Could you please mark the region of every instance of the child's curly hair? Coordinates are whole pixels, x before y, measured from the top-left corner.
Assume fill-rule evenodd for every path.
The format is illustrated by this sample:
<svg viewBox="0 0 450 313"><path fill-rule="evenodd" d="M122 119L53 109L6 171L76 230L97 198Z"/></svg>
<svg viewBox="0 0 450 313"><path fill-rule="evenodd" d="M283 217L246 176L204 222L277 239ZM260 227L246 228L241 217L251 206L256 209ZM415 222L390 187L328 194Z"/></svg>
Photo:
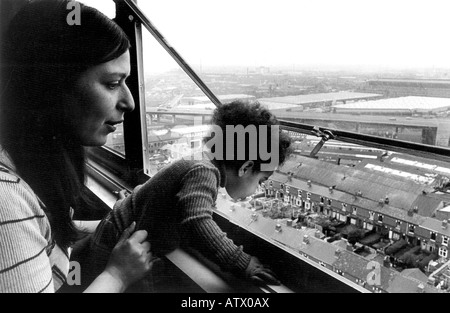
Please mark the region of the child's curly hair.
<svg viewBox="0 0 450 313"><path fill-rule="evenodd" d="M223 146L224 156L227 155L226 151L227 141L232 139L227 137L226 126L236 126L241 125L245 128L250 125L255 125L258 138L257 142L259 146L261 132L258 126L267 125L267 143L270 143L272 139L270 130L272 126L279 125L277 118L271 112L256 101L246 101L238 100L227 104L225 104L215 109L212 119L212 124L218 126L222 129L223 137ZM280 130L279 132L278 159L278 165L282 165L292 152L291 139L288 135ZM237 153L238 155L237 141L235 137L234 142L233 160L223 158L224 163L234 168L239 168L244 163L250 159L249 142L249 137L246 133L245 148L245 160L238 160ZM260 153L256 153L257 159L251 159L255 165L254 169L260 171L262 163L266 163L268 160L262 160ZM267 153L273 153L269 150L272 145L268 144Z"/></svg>

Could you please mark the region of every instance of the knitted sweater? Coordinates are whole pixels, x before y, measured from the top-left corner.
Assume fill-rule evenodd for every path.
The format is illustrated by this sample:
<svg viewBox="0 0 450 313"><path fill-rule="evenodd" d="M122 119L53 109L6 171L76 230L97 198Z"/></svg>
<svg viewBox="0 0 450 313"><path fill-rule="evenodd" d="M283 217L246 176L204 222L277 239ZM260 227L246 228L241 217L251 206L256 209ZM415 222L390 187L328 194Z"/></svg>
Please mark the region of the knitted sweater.
<svg viewBox="0 0 450 313"><path fill-rule="evenodd" d="M134 221L137 221L137 228L147 230L149 234L148 239L152 246L152 252L157 256L161 256L184 244L191 246L213 261L224 269L237 273L243 273L250 261L250 256L243 252L242 248L235 245L218 226L212 217L219 187L225 186L225 171L221 166L208 160L198 161L180 159L165 167L143 185L137 187L130 196L116 203L115 207L107 221L108 225L115 225L116 234L110 234L115 230L105 231L107 227L100 225L95 241L99 243L107 241L107 238L112 238L109 249L111 250L119 232L120 233Z"/></svg>
<svg viewBox="0 0 450 313"><path fill-rule="evenodd" d="M69 268L69 260L68 251L64 251L57 246L52 239L50 224L41 202L29 186L15 174L14 166L4 151L0 149L0 196L0 294L9 292L16 293L50 293L58 290L66 279Z"/></svg>

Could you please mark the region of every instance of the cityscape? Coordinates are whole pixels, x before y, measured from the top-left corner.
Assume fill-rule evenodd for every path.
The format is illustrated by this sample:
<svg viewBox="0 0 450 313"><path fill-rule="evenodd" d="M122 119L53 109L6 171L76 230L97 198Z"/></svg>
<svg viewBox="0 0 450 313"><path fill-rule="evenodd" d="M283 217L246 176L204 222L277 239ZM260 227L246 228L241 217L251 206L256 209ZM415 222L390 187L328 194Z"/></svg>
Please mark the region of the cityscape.
<svg viewBox="0 0 450 313"><path fill-rule="evenodd" d="M448 244L450 236L450 163L399 153L380 148L369 147L337 141L317 132L305 133L288 130L294 141L295 153L262 187L251 201L236 204L224 194L217 201L217 209L242 226L259 233L270 241L275 240L305 258L372 292L448 292L450 280ZM300 123L333 130L342 130L373 136L448 148L450 141L450 81L447 70L395 71L382 72L337 70L333 71L287 68L283 70L266 67L228 71L207 72L203 68L200 76L222 103L238 100L256 100L271 110L281 120ZM146 77L146 103L150 176L173 160L201 151L203 137L215 106L188 77L179 71L172 71L164 74ZM119 131L110 138L109 147L123 153L123 134Z"/></svg>

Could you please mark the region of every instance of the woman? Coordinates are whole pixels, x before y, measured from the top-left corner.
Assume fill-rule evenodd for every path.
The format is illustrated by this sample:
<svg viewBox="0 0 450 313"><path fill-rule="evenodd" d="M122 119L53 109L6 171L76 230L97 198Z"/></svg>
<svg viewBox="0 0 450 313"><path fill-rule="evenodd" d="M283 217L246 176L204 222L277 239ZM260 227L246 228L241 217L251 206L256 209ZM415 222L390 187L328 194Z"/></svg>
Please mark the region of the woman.
<svg viewBox="0 0 450 313"><path fill-rule="evenodd" d="M130 73L129 41L121 29L112 21L96 10L81 4L81 25L68 25L68 0L41 0L29 2L12 20L3 45L2 94L0 121L0 171L0 292L52 292L58 290L66 278L69 265L69 248L79 237L72 220L73 214L89 204L83 190L85 178L85 146L100 146L105 144L107 135L115 131L116 125L122 122L124 114L134 109L134 102L125 81ZM86 291L121 292L148 273L151 267L150 244L146 241L147 231L135 231L135 224L131 224L121 235L112 252L106 267Z"/></svg>

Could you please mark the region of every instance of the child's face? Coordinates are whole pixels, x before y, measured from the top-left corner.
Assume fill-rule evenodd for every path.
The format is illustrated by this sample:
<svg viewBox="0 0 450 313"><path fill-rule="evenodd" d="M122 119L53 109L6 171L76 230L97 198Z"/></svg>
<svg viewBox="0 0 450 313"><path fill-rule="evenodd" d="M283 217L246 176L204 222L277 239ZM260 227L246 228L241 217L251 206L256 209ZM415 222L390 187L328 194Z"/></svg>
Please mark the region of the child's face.
<svg viewBox="0 0 450 313"><path fill-rule="evenodd" d="M225 187L229 196L236 200L243 199L252 195L255 193L258 186L269 178L273 173L273 171L257 171L253 170L252 161L250 166L246 163L238 170L234 169L226 169L226 185Z"/></svg>

